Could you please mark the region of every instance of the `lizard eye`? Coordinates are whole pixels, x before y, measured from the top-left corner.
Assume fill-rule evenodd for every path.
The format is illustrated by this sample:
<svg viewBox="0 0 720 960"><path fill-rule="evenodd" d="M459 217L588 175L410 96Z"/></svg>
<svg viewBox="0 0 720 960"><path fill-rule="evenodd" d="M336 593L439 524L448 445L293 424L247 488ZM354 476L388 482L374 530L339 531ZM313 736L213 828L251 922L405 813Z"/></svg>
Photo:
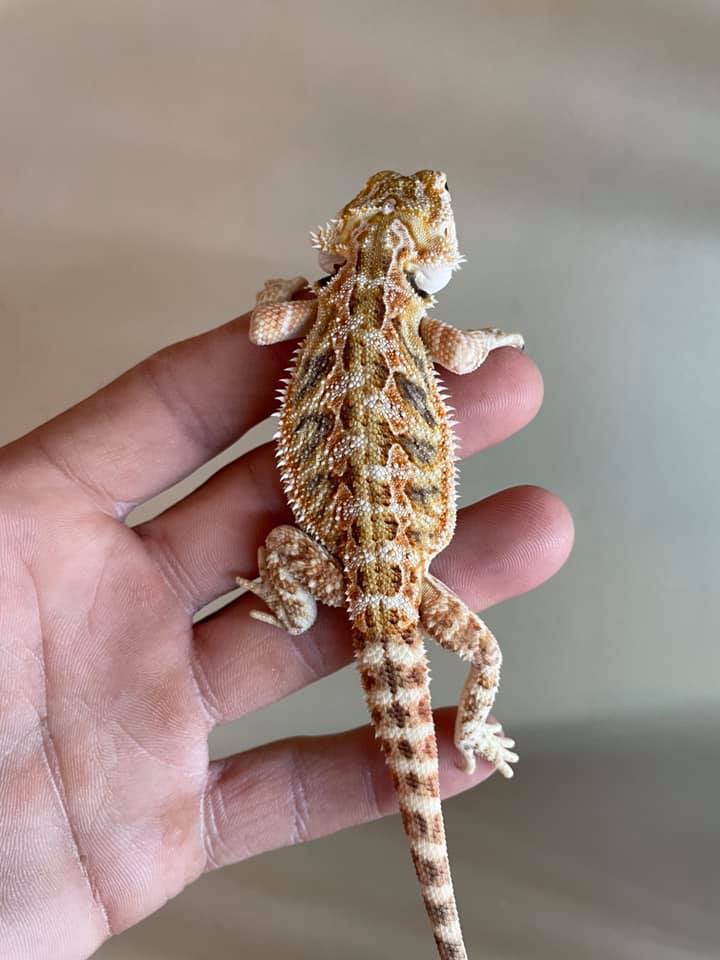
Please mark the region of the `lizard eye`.
<svg viewBox="0 0 720 960"><path fill-rule="evenodd" d="M444 189L449 192L450 191L449 184L446 180Z"/></svg>

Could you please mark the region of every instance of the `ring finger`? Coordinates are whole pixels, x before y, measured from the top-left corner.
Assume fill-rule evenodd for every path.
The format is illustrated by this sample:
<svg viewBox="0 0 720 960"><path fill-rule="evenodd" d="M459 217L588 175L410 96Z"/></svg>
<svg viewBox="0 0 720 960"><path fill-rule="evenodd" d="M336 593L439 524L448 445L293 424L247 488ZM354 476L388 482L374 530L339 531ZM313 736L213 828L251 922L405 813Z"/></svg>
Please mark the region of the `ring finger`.
<svg viewBox="0 0 720 960"><path fill-rule="evenodd" d="M230 721L280 699L314 681L345 666L353 658L345 611L320 607L318 619L310 631L295 637L248 616L259 600L246 595L195 626L195 673L207 706L218 723ZM525 486L508 489L459 512L457 533L450 546L431 567L472 609L479 610L527 591L549 578L564 563L572 543L573 530L571 518L561 501L543 489Z"/></svg>

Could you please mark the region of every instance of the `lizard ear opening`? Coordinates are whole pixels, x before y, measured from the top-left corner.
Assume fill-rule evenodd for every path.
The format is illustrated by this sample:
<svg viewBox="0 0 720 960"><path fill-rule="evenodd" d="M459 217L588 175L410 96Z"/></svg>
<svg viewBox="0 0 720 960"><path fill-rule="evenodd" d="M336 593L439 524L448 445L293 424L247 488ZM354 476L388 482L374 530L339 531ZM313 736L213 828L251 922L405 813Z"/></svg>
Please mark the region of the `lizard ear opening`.
<svg viewBox="0 0 720 960"><path fill-rule="evenodd" d="M452 267L446 264L439 264L437 265L424 265L415 269L413 277L415 285L421 290L428 294L433 294L444 288L450 281L452 273Z"/></svg>
<svg viewBox="0 0 720 960"><path fill-rule="evenodd" d="M346 263L346 258L341 255L321 250L318 257L319 266L324 272L332 274L341 266Z"/></svg>

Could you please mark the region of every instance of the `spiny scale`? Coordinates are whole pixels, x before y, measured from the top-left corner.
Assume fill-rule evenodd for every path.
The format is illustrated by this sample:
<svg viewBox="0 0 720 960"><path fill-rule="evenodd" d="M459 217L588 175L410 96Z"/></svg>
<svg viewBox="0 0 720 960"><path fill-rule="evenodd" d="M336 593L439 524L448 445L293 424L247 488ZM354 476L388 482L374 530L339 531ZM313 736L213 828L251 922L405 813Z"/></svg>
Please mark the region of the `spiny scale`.
<svg viewBox="0 0 720 960"><path fill-rule="evenodd" d="M335 275L309 286L317 301L303 308L291 299L303 280L269 282L259 296L250 335L259 344L305 333L278 395L280 403L277 458L284 489L300 529L277 527L259 553L260 578L240 583L266 600L278 622L296 634L308 628L315 616L314 598L348 607L356 659L374 728L394 780L404 827L441 958L461 960L466 957L451 881L440 802L437 747L429 694L429 674L420 629L473 663L458 716L457 743L470 770L478 752L510 776L511 743L486 722L499 679L500 654L491 631L427 570L431 560L450 540L455 526L456 458L452 416L425 340L438 344L446 366L466 373L466 357L481 356L482 332L468 335L426 317L426 307L435 300L423 294L422 283L432 294L460 263L445 174L423 170L409 177L389 172L377 173L339 216L311 235L323 263L335 266ZM522 343L517 335L504 335L485 349Z"/></svg>

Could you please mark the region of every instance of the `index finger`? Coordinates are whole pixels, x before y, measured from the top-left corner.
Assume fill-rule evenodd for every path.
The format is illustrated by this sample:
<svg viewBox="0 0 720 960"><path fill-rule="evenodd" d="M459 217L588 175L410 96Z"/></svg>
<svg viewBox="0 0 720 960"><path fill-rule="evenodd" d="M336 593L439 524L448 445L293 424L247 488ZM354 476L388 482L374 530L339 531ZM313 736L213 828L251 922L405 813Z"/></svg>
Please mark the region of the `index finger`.
<svg viewBox="0 0 720 960"><path fill-rule="evenodd" d="M249 313L219 327L158 351L82 402L22 438L18 444L34 445L104 511L123 518L133 507L186 476L273 412L276 384L291 356L292 343L260 348L249 341Z"/></svg>

